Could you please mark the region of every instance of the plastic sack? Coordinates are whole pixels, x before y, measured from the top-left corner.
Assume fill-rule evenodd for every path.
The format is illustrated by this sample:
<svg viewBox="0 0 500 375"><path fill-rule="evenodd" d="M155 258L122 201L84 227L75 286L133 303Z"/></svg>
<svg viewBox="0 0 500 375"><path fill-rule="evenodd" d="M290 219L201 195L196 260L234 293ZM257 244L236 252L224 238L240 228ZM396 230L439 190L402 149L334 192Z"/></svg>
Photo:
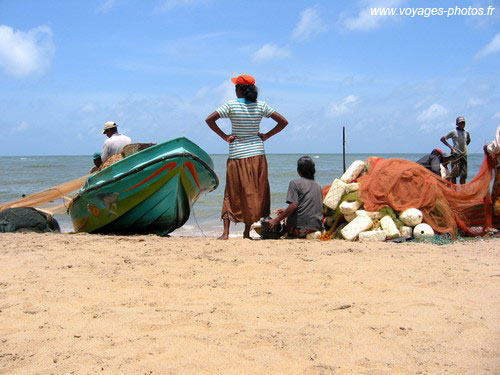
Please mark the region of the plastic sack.
<svg viewBox="0 0 500 375"><path fill-rule="evenodd" d="M260 229L260 235L262 239L278 239L285 234L286 230L286 228L280 223L278 223L275 227L271 228L269 222L271 219L271 217L265 217L267 218L262 218L260 221L261 226Z"/></svg>
<svg viewBox="0 0 500 375"><path fill-rule="evenodd" d="M1 211L0 212L0 232L60 232L60 227L57 221L53 217L53 216L40 211L34 208L24 207L16 207L14 208L7 208Z"/></svg>

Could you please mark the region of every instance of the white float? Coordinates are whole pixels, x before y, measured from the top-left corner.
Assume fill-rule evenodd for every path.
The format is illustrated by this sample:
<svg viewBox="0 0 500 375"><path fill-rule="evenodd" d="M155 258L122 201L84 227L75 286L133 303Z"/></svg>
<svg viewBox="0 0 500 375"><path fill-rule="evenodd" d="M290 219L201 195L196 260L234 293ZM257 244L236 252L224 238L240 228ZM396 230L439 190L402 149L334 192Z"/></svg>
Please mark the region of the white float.
<svg viewBox="0 0 500 375"><path fill-rule="evenodd" d="M405 238L411 238L413 235L413 228L408 226L404 226L400 228L401 236Z"/></svg>
<svg viewBox="0 0 500 375"><path fill-rule="evenodd" d="M358 183L349 183L348 185L347 183L346 191L344 192L348 193L356 191L358 191L360 187L360 184Z"/></svg>
<svg viewBox="0 0 500 375"><path fill-rule="evenodd" d="M386 215L380 221L381 226L384 232L386 233L387 239L393 239L399 237L400 237L400 233L396 225L393 220L390 216Z"/></svg>
<svg viewBox="0 0 500 375"><path fill-rule="evenodd" d="M369 217L357 216L356 218L344 227L341 231L342 236L347 240L353 241L358 237L359 233L369 230L373 225L373 221Z"/></svg>
<svg viewBox="0 0 500 375"><path fill-rule="evenodd" d="M380 220L382 217L381 213L379 212L372 212L364 210L357 210L356 213L357 216L367 216L371 218L372 219L376 219Z"/></svg>
<svg viewBox="0 0 500 375"><path fill-rule="evenodd" d="M309 240L313 240L320 239L322 231L317 231L316 232L310 233L306 235L306 239Z"/></svg>
<svg viewBox="0 0 500 375"><path fill-rule="evenodd" d="M365 167L365 162L360 160L355 160L349 167L343 175L342 174L341 180L346 183L350 183L356 179L361 173Z"/></svg>
<svg viewBox="0 0 500 375"><path fill-rule="evenodd" d="M375 230L373 231L369 231L361 232L359 235L359 241L366 242L385 241L386 239L386 234L384 231L380 230Z"/></svg>
<svg viewBox="0 0 500 375"><path fill-rule="evenodd" d="M323 202L323 204L333 210L336 209L345 191L347 184L339 179L335 179L332 183L330 188Z"/></svg>
<svg viewBox="0 0 500 375"><path fill-rule="evenodd" d="M349 222L353 221L356 217L358 215L354 214L345 214L344 217L347 222Z"/></svg>
<svg viewBox="0 0 500 375"><path fill-rule="evenodd" d="M345 201L340 204L339 209L342 214L346 215L350 215L355 214L358 209L362 206L362 202L358 201L350 202Z"/></svg>
<svg viewBox="0 0 500 375"><path fill-rule="evenodd" d="M253 230L260 235L261 233L262 225L260 221L253 223L250 228L252 230Z"/></svg>
<svg viewBox="0 0 500 375"><path fill-rule="evenodd" d="M405 210L399 215L399 218L404 224L408 226L413 227L421 223L422 223L423 216L422 212L418 209L414 208L410 208Z"/></svg>
<svg viewBox="0 0 500 375"><path fill-rule="evenodd" d="M425 237L434 236L435 233L431 226L427 224L423 223L416 225L413 231L413 236L418 239L419 238Z"/></svg>

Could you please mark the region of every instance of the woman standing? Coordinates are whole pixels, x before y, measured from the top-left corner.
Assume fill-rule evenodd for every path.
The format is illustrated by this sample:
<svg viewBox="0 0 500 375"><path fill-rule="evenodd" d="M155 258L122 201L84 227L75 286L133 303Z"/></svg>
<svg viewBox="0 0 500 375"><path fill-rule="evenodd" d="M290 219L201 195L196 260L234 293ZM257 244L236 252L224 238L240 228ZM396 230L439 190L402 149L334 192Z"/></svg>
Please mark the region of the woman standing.
<svg viewBox="0 0 500 375"><path fill-rule="evenodd" d="M283 130L288 123L284 117L272 109L267 103L257 100L258 93L254 78L249 75L241 75L230 80L235 84L236 99L225 103L207 117L206 122L211 129L225 141L229 143L229 154L227 163L226 184L221 218L224 224L223 234L218 238L226 240L229 236L230 220L234 222L243 222L245 226L243 237L250 239L250 225L270 213L270 191L268 179L268 171L263 142ZM277 122L276 126L265 134L259 132L260 122L263 117L271 118ZM215 122L220 118L230 118L232 127L231 134L225 134Z"/></svg>
<svg viewBox="0 0 500 375"><path fill-rule="evenodd" d="M490 155L494 162L495 175L492 193L492 200L494 208L494 212L495 216L500 217L500 126L498 126L496 132L496 137L491 143L484 146L485 153Z"/></svg>

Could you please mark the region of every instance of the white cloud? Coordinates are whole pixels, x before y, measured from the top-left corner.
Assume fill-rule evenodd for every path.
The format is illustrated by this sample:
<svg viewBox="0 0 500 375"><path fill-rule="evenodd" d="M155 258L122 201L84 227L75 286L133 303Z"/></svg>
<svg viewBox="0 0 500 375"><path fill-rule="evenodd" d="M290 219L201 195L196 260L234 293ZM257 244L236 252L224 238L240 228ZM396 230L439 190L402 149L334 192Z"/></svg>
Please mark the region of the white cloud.
<svg viewBox="0 0 500 375"><path fill-rule="evenodd" d="M198 5L205 5L209 3L209 0L164 0L160 2L160 4L156 7L155 11L158 12L166 12L178 7L190 7Z"/></svg>
<svg viewBox="0 0 500 375"><path fill-rule="evenodd" d="M23 132L29 129L29 126L27 122L26 121L22 121L19 125L13 128L12 127L12 132L17 132L15 133Z"/></svg>
<svg viewBox="0 0 500 375"><path fill-rule="evenodd" d="M211 32L207 33L184 36L172 40L166 43L163 48L163 51L170 56L180 58L184 62L187 57L200 58L201 53L206 53L207 49L211 46L218 43L230 33L225 32ZM211 48L209 53L212 53Z"/></svg>
<svg viewBox="0 0 500 375"><path fill-rule="evenodd" d="M81 108L82 113L83 112L91 113L96 111L97 109L96 105L92 103L89 103L85 105Z"/></svg>
<svg viewBox="0 0 500 375"><path fill-rule="evenodd" d="M22 31L14 31L11 27L4 25L0 25L0 66L8 73L18 77L23 77L33 73L38 73L42 72L49 66L54 53L54 48L52 40L52 33L50 28L46 26L40 26L26 32Z"/></svg>
<svg viewBox="0 0 500 375"><path fill-rule="evenodd" d="M218 106L222 103L235 98L235 87L233 83L228 79L222 82L221 84L216 87L203 87L198 90L193 100L193 102L197 105L203 102L209 102L210 106L214 107ZM235 73L230 76L236 76L239 75Z"/></svg>
<svg viewBox="0 0 500 375"><path fill-rule="evenodd" d="M327 30L327 28L322 19L317 9L315 8L307 8L301 13L301 17L298 23L295 27L292 34L292 38L298 40L306 40L323 32Z"/></svg>
<svg viewBox="0 0 500 375"><path fill-rule="evenodd" d="M268 43L263 46L257 51L253 54L253 61L259 62L272 59L281 58L286 58L291 56L291 52L288 48L280 47L276 45Z"/></svg>
<svg viewBox="0 0 500 375"><path fill-rule="evenodd" d="M489 43L479 51L476 55L477 58L481 58L484 57L500 52L500 33L497 33L495 37L492 39L490 43Z"/></svg>
<svg viewBox="0 0 500 375"><path fill-rule="evenodd" d="M469 106L467 107L475 107L480 106L484 104L485 104L485 102L484 100L479 98L471 97L468 101L467 105Z"/></svg>
<svg viewBox="0 0 500 375"><path fill-rule="evenodd" d="M353 95L348 95L339 103L332 103L327 109L327 115L330 117L336 117L344 114L350 111L356 104L359 100L359 98Z"/></svg>
<svg viewBox="0 0 500 375"><path fill-rule="evenodd" d="M450 112L446 108L438 104L435 103L431 105L426 110L422 111L418 117L417 116L417 121L422 123L420 128L426 130L431 129L434 123L447 115Z"/></svg>
<svg viewBox="0 0 500 375"><path fill-rule="evenodd" d="M417 102L416 102L413 107L413 109L418 110L423 107L426 100L421 100Z"/></svg>
<svg viewBox="0 0 500 375"><path fill-rule="evenodd" d="M339 20L341 25L348 30L365 31L372 30L380 27L382 23L391 20L396 20L396 16L385 15L387 16L379 15L372 15L372 8L388 8L395 7L401 4L402 0L371 0L367 1L361 1L362 7L356 16L351 16L344 12L340 15Z"/></svg>
<svg viewBox="0 0 500 375"><path fill-rule="evenodd" d="M106 13L108 12L116 5L117 1L118 0L102 0L100 4L97 9L98 12L102 13Z"/></svg>

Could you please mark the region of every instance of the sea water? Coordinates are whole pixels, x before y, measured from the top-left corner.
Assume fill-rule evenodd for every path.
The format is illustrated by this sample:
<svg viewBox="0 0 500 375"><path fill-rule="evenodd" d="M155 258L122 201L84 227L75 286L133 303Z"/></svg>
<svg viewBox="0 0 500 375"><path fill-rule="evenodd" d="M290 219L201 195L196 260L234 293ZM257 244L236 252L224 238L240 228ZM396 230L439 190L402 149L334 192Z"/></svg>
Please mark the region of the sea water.
<svg viewBox="0 0 500 375"><path fill-rule="evenodd" d="M93 164L91 156L20 156L0 157L0 204L9 201L21 198L23 194L28 195L71 180L82 176L88 173ZM185 225L171 234L175 236L216 236L222 232L222 223L220 219L224 191L227 155L211 155L214 162L214 168L219 178L220 183L218 188L214 191L201 196L194 205L190 218ZM289 181L297 177L296 164L299 157L304 156L297 154L267 154L272 210L286 207L286 195ZM341 154L310 154L316 164L316 181L323 186L330 184L334 179L340 177L343 171L343 160ZM355 160L365 160L370 156L377 156L385 158L398 158L415 161L421 158L423 154L346 154L346 168ZM484 157L482 154L469 154L468 159L470 179L476 175ZM54 215L64 232L74 231L69 215ZM231 236L240 236L244 228L243 224L231 225Z"/></svg>

